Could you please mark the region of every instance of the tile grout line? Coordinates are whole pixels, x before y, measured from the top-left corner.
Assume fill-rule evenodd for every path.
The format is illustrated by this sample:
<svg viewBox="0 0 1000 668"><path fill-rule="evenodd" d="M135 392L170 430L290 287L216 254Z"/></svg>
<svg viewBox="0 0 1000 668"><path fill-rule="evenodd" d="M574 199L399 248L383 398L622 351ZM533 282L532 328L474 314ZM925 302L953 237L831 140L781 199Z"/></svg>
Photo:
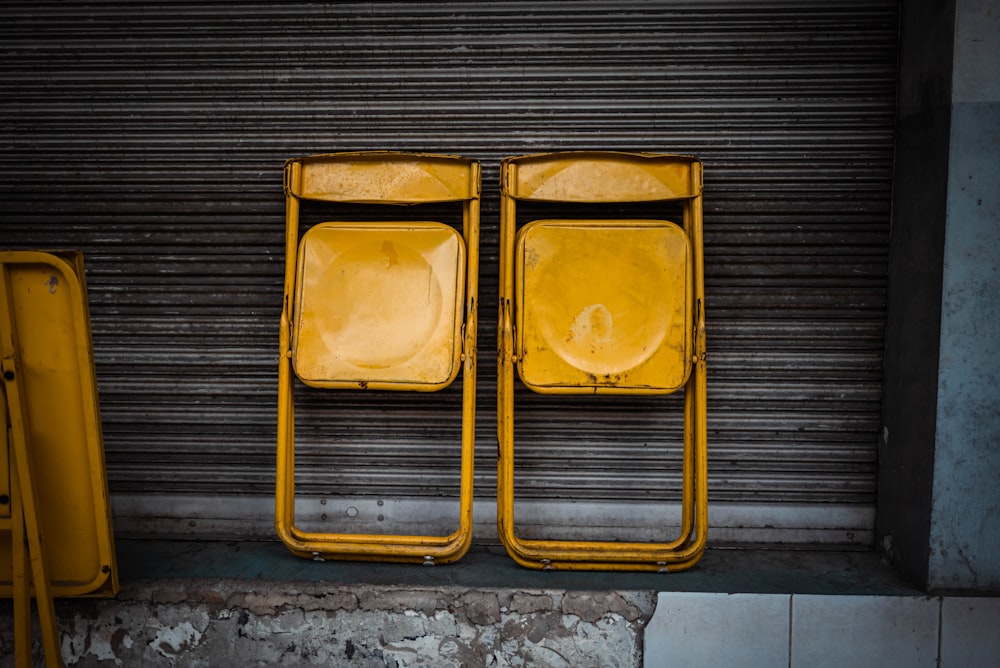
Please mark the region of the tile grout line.
<svg viewBox="0 0 1000 668"><path fill-rule="evenodd" d="M943 624L943 597L937 597L938 603L938 613L936 659L936 664L937 668L941 668L942 662L942 646Z"/></svg>
<svg viewBox="0 0 1000 668"><path fill-rule="evenodd" d="M793 631L792 627L793 621L793 614L794 594L789 594L788 619L788 668L792 668L792 659Z"/></svg>

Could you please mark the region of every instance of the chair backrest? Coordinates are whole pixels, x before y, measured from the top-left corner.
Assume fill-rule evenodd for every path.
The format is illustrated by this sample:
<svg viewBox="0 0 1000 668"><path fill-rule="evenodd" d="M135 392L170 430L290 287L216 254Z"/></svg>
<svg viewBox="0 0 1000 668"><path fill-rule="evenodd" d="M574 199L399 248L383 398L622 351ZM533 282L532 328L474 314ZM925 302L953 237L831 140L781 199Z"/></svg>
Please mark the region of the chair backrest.
<svg viewBox="0 0 1000 668"><path fill-rule="evenodd" d="M505 158L501 163L501 193L513 199L555 202L603 203L664 201L690 199L701 196L701 161L691 156L585 151L572 151Z"/></svg>
<svg viewBox="0 0 1000 668"><path fill-rule="evenodd" d="M285 167L285 192L297 199L337 202L404 204L462 201L479 198L478 163L461 157L427 154L372 151L368 152L323 154L287 160Z"/></svg>

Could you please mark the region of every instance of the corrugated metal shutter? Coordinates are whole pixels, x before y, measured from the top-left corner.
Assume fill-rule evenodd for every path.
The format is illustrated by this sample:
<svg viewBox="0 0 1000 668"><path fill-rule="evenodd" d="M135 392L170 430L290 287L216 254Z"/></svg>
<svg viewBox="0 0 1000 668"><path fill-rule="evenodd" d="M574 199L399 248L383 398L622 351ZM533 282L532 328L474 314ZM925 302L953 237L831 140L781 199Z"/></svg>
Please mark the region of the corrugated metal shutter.
<svg viewBox="0 0 1000 668"><path fill-rule="evenodd" d="M495 460L495 320L498 166L501 156L561 149L613 149L696 154L705 160L711 507L715 539L869 541L873 524L892 158L897 3L893 0L713 2L162 3L39 1L6 3L0 34L2 153L0 247L80 247L86 255L110 483L120 530L270 532L274 453L277 331L283 266L281 164L288 157L341 150L388 149L456 153L482 160L484 178L477 492L483 540L490 540ZM556 522L602 524L601 513L651 523L632 504L675 502L677 451L666 441L678 424L656 416L679 399L557 400L519 392L519 473L526 512ZM457 387L434 395L302 394L300 488L315 495L302 511L320 520L341 515L343 494L359 519L403 517L401 497L432 507L451 493L458 433ZM555 511L531 506L532 499L551 494L564 500ZM332 404L337 420L319 417Z"/></svg>

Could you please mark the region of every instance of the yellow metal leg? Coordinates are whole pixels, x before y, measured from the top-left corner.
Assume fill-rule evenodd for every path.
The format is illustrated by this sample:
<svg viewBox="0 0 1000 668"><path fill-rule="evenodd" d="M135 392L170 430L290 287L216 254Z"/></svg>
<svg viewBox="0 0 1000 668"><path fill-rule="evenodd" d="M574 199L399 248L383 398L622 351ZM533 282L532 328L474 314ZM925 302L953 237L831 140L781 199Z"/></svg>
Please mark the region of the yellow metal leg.
<svg viewBox="0 0 1000 668"><path fill-rule="evenodd" d="M11 541L13 572L14 637L15 665L19 668L28 668L33 665L32 648L32 619L31 600L33 587L35 592L47 666L62 666L54 606L47 578L39 580L39 572L48 574L44 561L32 559L30 548L31 540L27 529L19 475L14 475L11 481L12 500ZM11 451L11 471L16 470L16 464ZM41 586L33 586L36 580L41 581Z"/></svg>
<svg viewBox="0 0 1000 668"><path fill-rule="evenodd" d="M27 439L26 409L22 400L24 396L13 331L11 303L6 272L2 271L0 283L0 317L3 321L3 337L0 341L0 374L2 374L7 415L10 422L8 434L9 467L11 479L11 544L14 575L15 637L17 644L15 655L18 665L31 665L30 592L34 590L43 644L48 666L62 666L62 660L56 619L44 549L36 494Z"/></svg>
<svg viewBox="0 0 1000 668"><path fill-rule="evenodd" d="M16 475L9 475L10 515L8 519L11 536L11 549L14 633L15 664L18 668L31 667L31 593L26 539L22 505ZM14 471L10 448L9 428L3 430L4 441L2 455L10 472ZM6 391L4 395L6 402Z"/></svg>

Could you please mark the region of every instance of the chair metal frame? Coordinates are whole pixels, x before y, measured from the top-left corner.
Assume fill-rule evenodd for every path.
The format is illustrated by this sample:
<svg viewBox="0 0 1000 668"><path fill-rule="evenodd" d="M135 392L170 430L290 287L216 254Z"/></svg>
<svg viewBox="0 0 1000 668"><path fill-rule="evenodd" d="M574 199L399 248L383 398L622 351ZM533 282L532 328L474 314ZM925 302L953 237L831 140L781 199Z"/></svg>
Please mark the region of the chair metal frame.
<svg viewBox="0 0 1000 668"><path fill-rule="evenodd" d="M678 571L694 565L705 551L708 524L707 471L706 369L702 221L702 162L689 156L593 151L579 151L509 157L501 162L500 293L498 352L498 491L497 518L499 537L511 557L523 567L542 569ZM517 290L519 264L517 202L540 201L567 204L638 202L679 202L683 211L681 227L690 242L692 291L688 299L691 349L690 368L684 383L684 411L682 515L680 534L669 542L525 539L516 535L514 510L515 500L514 384L515 367L522 376L521 362L525 356ZM593 379L583 384L571 378L561 387L527 387L545 393L644 394L666 394L680 388L631 385L619 378L608 380ZM572 221L585 225L588 221Z"/></svg>
<svg viewBox="0 0 1000 668"><path fill-rule="evenodd" d="M275 520L277 533L291 552L306 558L439 564L457 561L468 551L472 536L479 233L480 173L479 162L455 156L379 151L317 155L287 160L284 170L284 187L286 199L286 267L279 342L280 356ZM454 203L462 208L464 255L464 286L459 347L463 382L461 463L458 528L446 536L361 533L326 533L301 530L295 523L295 464L293 362L295 339L295 307L299 245L299 209L301 200L356 204L395 204ZM389 382L377 382L328 383L325 387L338 388L435 391L452 381L430 385Z"/></svg>

